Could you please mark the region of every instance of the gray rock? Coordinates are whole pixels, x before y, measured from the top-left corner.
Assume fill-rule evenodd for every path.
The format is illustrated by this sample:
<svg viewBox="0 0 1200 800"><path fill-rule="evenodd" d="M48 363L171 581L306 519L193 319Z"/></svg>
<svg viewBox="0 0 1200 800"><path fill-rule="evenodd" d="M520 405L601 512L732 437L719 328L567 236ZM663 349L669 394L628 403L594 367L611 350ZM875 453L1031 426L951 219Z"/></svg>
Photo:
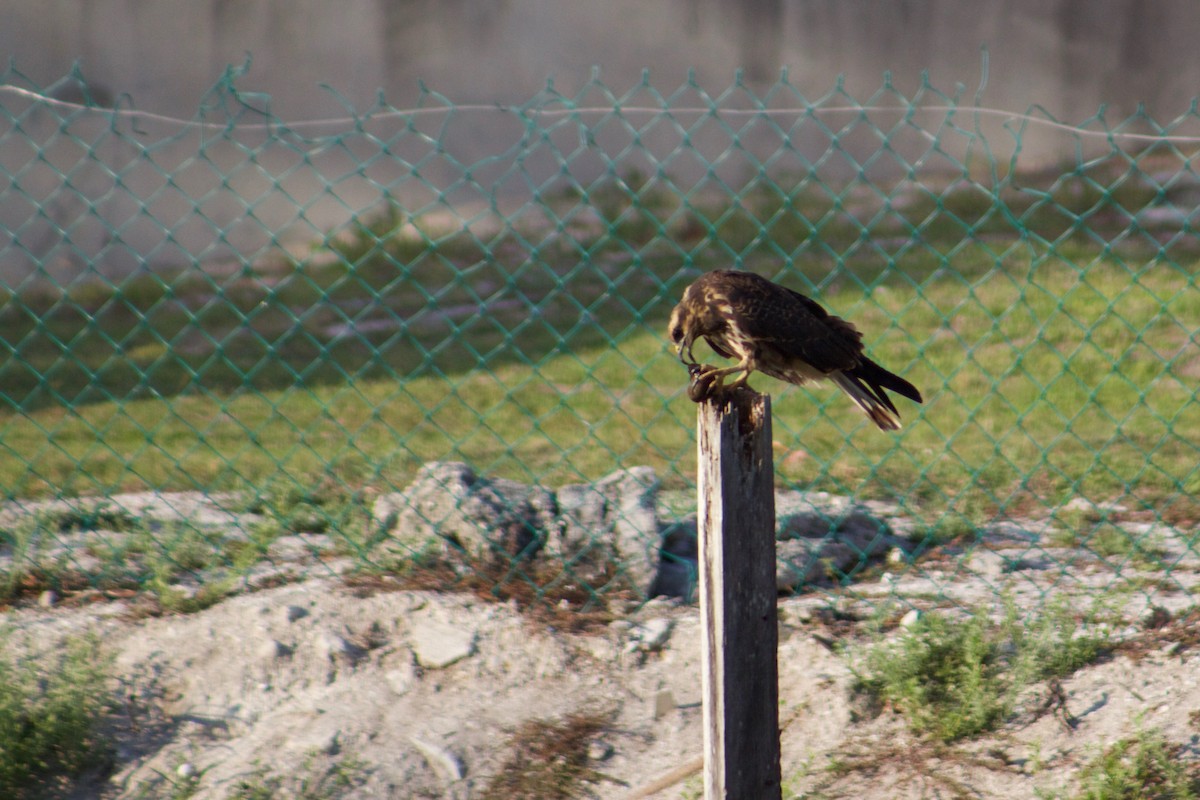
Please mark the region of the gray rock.
<svg viewBox="0 0 1200 800"><path fill-rule="evenodd" d="M893 560L901 562L912 545L906 540L893 534L887 521L864 506L855 505L849 499L826 494L785 491L776 494L777 586L781 592L801 591L806 585L829 585L841 582L894 552ZM695 515L691 516L663 528L661 561L658 572L650 587L650 594L691 598L695 591L698 553Z"/></svg>
<svg viewBox="0 0 1200 800"><path fill-rule="evenodd" d="M594 484L565 485L556 492L557 507L561 516L560 533L552 548L552 555L569 563L577 574L600 576L613 565L618 566L635 588L645 591L651 584L658 570L661 535L656 508L659 482L653 468L641 466L613 473Z"/></svg>
<svg viewBox="0 0 1200 800"><path fill-rule="evenodd" d="M813 539L832 538L856 549L866 556L882 555L894 544L891 540L889 527L885 521L860 509L837 511L830 509L813 509L813 510L781 514L777 513L777 541L802 538Z"/></svg>
<svg viewBox="0 0 1200 800"><path fill-rule="evenodd" d="M616 472L603 479L597 484L597 488L610 499L609 503L618 552L627 560L631 558L642 559L646 567L651 568L657 557L659 546L659 528L656 509L660 483L653 468L642 466Z"/></svg>
<svg viewBox="0 0 1200 800"><path fill-rule="evenodd" d="M909 543L893 534L885 520L871 513L864 507L852 505L847 498L832 498L824 494L783 493L777 499L777 583L781 591L797 591L808 585L829 585L843 582L896 549L904 550Z"/></svg>
<svg viewBox="0 0 1200 800"><path fill-rule="evenodd" d="M611 533L609 499L597 486L590 484L574 484L561 487L555 495L561 517L560 533L558 539L550 543L548 554L557 559L571 562L598 574L612 560L616 558L616 550Z"/></svg>
<svg viewBox="0 0 1200 800"><path fill-rule="evenodd" d="M695 599L698 588L698 549L697 526L695 518L691 517L668 525L662 529L661 536L658 568L647 592L650 598L663 596L677 598L690 602Z"/></svg>
<svg viewBox="0 0 1200 800"><path fill-rule="evenodd" d="M697 585L697 534L694 514L663 526L657 513L659 482L653 468L638 467L617 471L595 483L567 485L554 492L510 480L481 478L463 463L435 462L424 465L406 491L380 497L373 512L377 523L388 532L386 551L404 558L429 550L476 559L532 558L540 553L570 567L572 574L584 583L611 585L615 572L625 584L650 596L694 599ZM827 493L784 491L776 495L777 536L780 552L777 580L781 591L795 591L808 584L839 583L895 550L899 559L912 545L892 532L881 511Z"/></svg>
<svg viewBox="0 0 1200 800"><path fill-rule="evenodd" d="M1042 536L1051 533L1053 529L1050 525L1033 521L1021 523L1006 520L1002 520L978 529L978 533L981 538L991 542L1029 543L1038 541Z"/></svg>
<svg viewBox="0 0 1200 800"><path fill-rule="evenodd" d="M812 538L782 540L776 544L777 556L776 574L778 590L784 592L800 591L807 586L829 586L842 582L862 560L857 550L837 541L828 541Z"/></svg>
<svg viewBox="0 0 1200 800"><path fill-rule="evenodd" d="M377 524L391 533L385 546L394 554L405 558L434 548L451 553L457 551L475 559L495 559L528 558L536 554L557 526L557 509L553 493L541 488L506 479L489 479L478 476L466 465L458 462L435 462L423 465L412 483L403 493L385 495L376 501L374 515Z"/></svg>

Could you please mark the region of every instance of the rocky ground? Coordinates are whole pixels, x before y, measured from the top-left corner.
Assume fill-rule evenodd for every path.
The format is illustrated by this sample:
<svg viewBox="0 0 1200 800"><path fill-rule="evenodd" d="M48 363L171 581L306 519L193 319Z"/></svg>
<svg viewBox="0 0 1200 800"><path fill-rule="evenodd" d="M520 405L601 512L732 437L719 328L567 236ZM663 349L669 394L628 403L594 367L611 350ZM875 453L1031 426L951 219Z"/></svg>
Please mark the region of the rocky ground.
<svg viewBox="0 0 1200 800"><path fill-rule="evenodd" d="M147 616L136 597L43 602L7 611L5 621L28 648L48 647L70 633L95 632L114 655L121 709L112 722L115 769L77 794L79 798L434 798L523 797L487 791L490 781L510 763L525 723L584 715L593 720L585 747L594 795L601 798L694 798L700 795L700 635L697 609L679 598L618 604L583 630L554 614L531 617L513 603L491 602L476 596L404 589L389 580L347 581L349 562L312 558L313 549L286 542L278 547L293 554L286 583L238 593L193 614ZM884 555L872 576L837 594L825 590L780 600L780 693L785 797L966 797L1019 798L1073 791L1078 770L1109 743L1154 729L1194 757L1200 728L1200 636L1183 627L1200 570L1183 534L1157 533L1163 556L1175 564L1168 583L1126 568L1120 576L1134 587L1120 595L1128 625L1109 631L1124 646L1063 681L1057 699L1046 683L1031 687L1018 712L999 732L949 747L916 738L896 713L863 713L851 691L853 669L871 635L860 621L872 615L901 619L913 609L976 604L993 607L1004 594L1029 614L1063 591L1081 605L1111 589L1115 575L1100 561L1038 545L1022 526L998 527L974 550L919 561ZM1143 622L1156 605L1173 621L1151 631ZM172 507L200 514L206 504L175 499Z"/></svg>

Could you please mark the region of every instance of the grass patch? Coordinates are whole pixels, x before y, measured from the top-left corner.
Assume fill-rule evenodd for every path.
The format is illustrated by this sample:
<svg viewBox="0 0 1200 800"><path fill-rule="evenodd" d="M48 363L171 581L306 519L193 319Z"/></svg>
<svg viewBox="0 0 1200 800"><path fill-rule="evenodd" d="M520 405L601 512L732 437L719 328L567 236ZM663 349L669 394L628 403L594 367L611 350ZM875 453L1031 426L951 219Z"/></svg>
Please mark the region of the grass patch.
<svg viewBox="0 0 1200 800"><path fill-rule="evenodd" d="M753 385L774 394L776 438L803 442L808 458L780 474L791 483L829 491L900 498L911 507L974 520L1060 505L1069 498L1116 499L1169 516L1200 515L1185 488L1197 479L1195 451L1179 433L1200 423L1176 349L1186 341L1177 320L1200 319L1200 293L1187 291L1191 279L1167 268L1133 276L1119 265L1098 261L1083 273L1046 263L1022 275L1006 268L971 280L947 275L916 285L890 284L869 294L855 284L828 288L821 299L868 331L873 354L927 390L927 406L903 408L907 428L896 437L867 429L855 409L831 391L790 389L760 376ZM104 494L123 489L230 489L288 483L305 490L337 470L347 470L346 482L385 487L403 485L426 459L461 459L483 473L556 484L599 478L621 465L650 464L672 485L687 485L695 471L691 404L682 392L686 380L652 319L604 345L578 348L570 338L551 354L526 353L532 363L487 361L488 369L310 385L303 388L101 403L0 417L0 431L14 452L40 452L37 464L17 457L0 461L0 485L11 495ZM1130 350L1125 319L1149 319ZM105 448L96 448L97 431L104 431Z"/></svg>
<svg viewBox="0 0 1200 800"><path fill-rule="evenodd" d="M0 634L0 796L17 800L38 800L66 793L85 772L102 769L111 761L110 746L101 732L101 724L109 709L108 673L110 661L94 638L74 639L35 658L14 656L6 634Z"/></svg>
<svg viewBox="0 0 1200 800"><path fill-rule="evenodd" d="M368 535L367 526L371 513L364 495L350 485L358 480L355 476L335 473L309 484L278 477L262 489L242 493L245 500L239 510L262 516L262 520L256 524L252 537L255 548L264 555L271 541L280 536L294 534L324 534L330 536L343 552L353 552L363 546Z"/></svg>
<svg viewBox="0 0 1200 800"><path fill-rule="evenodd" d="M1108 648L1106 637L1100 634L1077 635L1080 627L1066 606L1054 606L1036 618L1023 619L1011 604L998 622L979 610L962 619L945 613L927 613L892 639L869 647L853 688L877 708L890 707L903 715L915 733L946 743L994 730L1013 714L1019 695L1034 682L1065 676L1100 657Z"/></svg>
<svg viewBox="0 0 1200 800"><path fill-rule="evenodd" d="M1119 568L1126 564L1145 569L1163 569L1166 565L1164 560L1167 552L1160 542L1148 536L1133 534L1118 524L1098 522L1059 532L1049 538L1053 546L1085 550L1092 553Z"/></svg>
<svg viewBox="0 0 1200 800"><path fill-rule="evenodd" d="M1079 770L1079 791L1071 794L1039 794L1044 798L1070 798L1074 800L1193 800L1200 797L1200 771L1195 763L1184 760L1187 748L1167 742L1161 733L1152 730L1140 732L1106 747L1094 758Z"/></svg>
<svg viewBox="0 0 1200 800"><path fill-rule="evenodd" d="M365 781L369 770L367 764L355 756L345 756L324 767L318 767L315 763L320 756L310 755L295 774L281 775L265 767L257 768L252 775L237 782L226 796L226 800L272 800L279 797L286 797L295 800L338 800L352 795Z"/></svg>
<svg viewBox="0 0 1200 800"><path fill-rule="evenodd" d="M689 486L695 473L692 405L683 392L686 374L669 353L661 326L684 286L703 270L735 263L803 289L860 325L872 355L925 390L925 407L901 406L907 427L898 435L879 435L844 398L828 389L798 390L759 376L753 385L778 395L773 407L777 439L803 443L804 457L779 468L784 481L820 491L901 499L940 539L957 535L958 523L938 530L942 516L972 523L1059 507L1069 499L1111 500L1179 522L1200 522L1198 452L1182 432L1200 427L1200 407L1191 400L1196 364L1188 346L1200 321L1194 258L1120 233L1109 210L1146 201L1128 180L1093 198L1088 192L1108 184L1092 174L1072 173L998 193L979 186L824 187L807 180L755 183L734 195L679 191L664 174L613 177L547 202L540 215L518 214L490 231L435 223L392 207L333 232L310 258L274 263L232 275L165 274L9 294L0 299L0 329L12 356L0 372L8 405L0 415L0 439L15 457L0 460L0 489L9 497L101 495L123 490L272 488L286 510L271 509L281 529L343 525L341 513L322 501L288 499L331 480L348 492L403 486L428 459L461 459L481 473L552 484L594 480L623 465L650 464L674 487ZM1052 200L1072 212L1066 225L1044 217ZM1118 241L1109 244L1075 230L1081 220Z"/></svg>
<svg viewBox="0 0 1200 800"><path fill-rule="evenodd" d="M533 720L525 722L513 732L507 745L508 755L496 773L488 782L481 795L486 800L522 800L535 797L544 800L571 800L592 796L591 787L605 780L612 780L595 769L589 756L589 750L596 737L607 730L612 720L612 713L573 712L558 720Z"/></svg>
<svg viewBox="0 0 1200 800"><path fill-rule="evenodd" d="M1159 537L1132 533L1121 525L1115 514L1100 508L1074 508L1068 507L1054 511L1053 518L1058 525L1048 541L1052 546L1076 549L1092 553L1118 569L1126 564L1143 569L1165 569L1167 552Z"/></svg>
<svg viewBox="0 0 1200 800"><path fill-rule="evenodd" d="M209 607L239 588L239 577L262 558L266 550L242 539L240 532L181 520L140 517L102 501L77 501L65 507L52 506L32 511L7 528L0 529L0 543L6 557L0 566L0 604L11 605L29 601L49 589L62 599L87 588L122 597L133 591L146 592L157 612L188 613Z"/></svg>

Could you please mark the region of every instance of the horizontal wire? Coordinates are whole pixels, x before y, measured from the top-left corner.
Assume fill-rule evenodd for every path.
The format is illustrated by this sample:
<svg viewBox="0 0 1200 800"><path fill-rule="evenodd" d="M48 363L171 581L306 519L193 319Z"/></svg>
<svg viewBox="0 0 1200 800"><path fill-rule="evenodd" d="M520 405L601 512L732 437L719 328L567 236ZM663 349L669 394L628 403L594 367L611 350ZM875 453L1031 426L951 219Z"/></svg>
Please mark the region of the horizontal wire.
<svg viewBox="0 0 1200 800"><path fill-rule="evenodd" d="M796 108L735 109L698 106L673 107L667 106L624 106L620 105L553 108L532 107L496 104L469 104L389 110L365 114L360 117L348 116L287 122L280 120L264 123L240 123L232 127L242 130L300 129L359 125L364 122L463 112L498 112L530 117L556 117L620 113L624 115L708 115L731 117L817 115L829 113L940 113L949 115L957 113L1001 118L1005 122L1030 123L1084 137L1143 142L1200 143L1200 136L1127 132L1089 129L1026 112L1016 112L986 107L953 105L869 106L807 106ZM183 129L228 130L232 125L184 119L135 109L103 108L65 101L10 84L0 84L0 91L63 109L95 112L116 117L171 124ZM266 114L246 105L247 110Z"/></svg>

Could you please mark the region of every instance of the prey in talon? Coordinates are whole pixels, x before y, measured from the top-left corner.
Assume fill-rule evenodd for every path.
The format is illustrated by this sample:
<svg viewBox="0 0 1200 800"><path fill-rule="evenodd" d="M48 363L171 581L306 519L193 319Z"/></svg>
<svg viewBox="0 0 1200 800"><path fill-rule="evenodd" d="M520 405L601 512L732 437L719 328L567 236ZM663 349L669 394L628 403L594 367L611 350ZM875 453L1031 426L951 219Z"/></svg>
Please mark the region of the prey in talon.
<svg viewBox="0 0 1200 800"><path fill-rule="evenodd" d="M693 402L702 403L714 394L714 381L720 381L716 373L719 368L709 365L704 365L696 363L688 364L690 379L688 387L688 396Z"/></svg>
<svg viewBox="0 0 1200 800"><path fill-rule="evenodd" d="M849 322L831 314L811 298L755 274L736 270L717 270L704 275L688 286L670 318L669 334L680 358L688 367L691 378L687 396L698 403L718 392L729 391L744 386L753 370L798 386L812 381L829 380L851 398L881 430L900 430L900 414L886 390L893 391L915 402L923 402L918 388L865 356L861 333ZM733 366L717 367L698 364L692 352L693 344L701 337L721 357L738 360ZM732 375L736 377L727 385L724 380Z"/></svg>

